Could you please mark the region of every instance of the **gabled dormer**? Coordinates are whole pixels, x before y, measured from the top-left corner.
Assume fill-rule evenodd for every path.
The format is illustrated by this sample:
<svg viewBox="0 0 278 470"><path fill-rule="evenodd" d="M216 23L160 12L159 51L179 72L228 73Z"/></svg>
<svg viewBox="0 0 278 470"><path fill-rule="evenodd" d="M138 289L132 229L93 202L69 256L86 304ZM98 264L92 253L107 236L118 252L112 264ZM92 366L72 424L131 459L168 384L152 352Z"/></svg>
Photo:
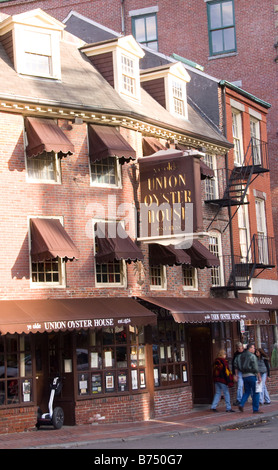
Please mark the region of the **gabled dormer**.
<svg viewBox="0 0 278 470"><path fill-rule="evenodd" d="M26 75L46 78L57 79L61 79L60 47L61 33L65 27L62 23L47 14L40 9L36 9L25 13L9 16L0 23L0 40L18 73Z"/></svg>
<svg viewBox="0 0 278 470"><path fill-rule="evenodd" d="M176 63L168 64L149 69L141 70L141 85L150 95L172 114L181 118L188 119L187 98L186 84L190 81L190 77L183 65L179 62Z"/></svg>
<svg viewBox="0 0 278 470"><path fill-rule="evenodd" d="M132 36L130 35L123 37L117 38L85 46L80 49L90 60L102 75L119 94L124 97L136 101L140 101L140 80L139 61L145 54L143 50Z"/></svg>

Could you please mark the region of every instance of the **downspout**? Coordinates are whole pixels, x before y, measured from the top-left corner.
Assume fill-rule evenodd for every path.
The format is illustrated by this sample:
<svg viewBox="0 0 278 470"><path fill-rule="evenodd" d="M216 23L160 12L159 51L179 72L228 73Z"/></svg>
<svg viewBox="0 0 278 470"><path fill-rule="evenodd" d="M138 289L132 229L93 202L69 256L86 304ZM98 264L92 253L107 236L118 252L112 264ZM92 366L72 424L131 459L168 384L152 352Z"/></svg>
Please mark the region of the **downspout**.
<svg viewBox="0 0 278 470"><path fill-rule="evenodd" d="M125 34L125 9L124 0L121 0L121 31L124 36Z"/></svg>
<svg viewBox="0 0 278 470"><path fill-rule="evenodd" d="M234 253L233 234L233 230L232 223L229 224L230 242L231 255L232 271L232 276L234 287L236 287L235 266ZM221 98L222 102L223 118L223 129L224 135L227 139L227 130L226 109L226 95L225 84L222 88ZM227 183L228 181L228 176L229 178L228 169L228 153L225 154L226 177L226 179ZM231 211L231 206L229 203L228 208L228 215L230 221L232 216ZM234 294L235 298L238 298L238 291L234 288Z"/></svg>

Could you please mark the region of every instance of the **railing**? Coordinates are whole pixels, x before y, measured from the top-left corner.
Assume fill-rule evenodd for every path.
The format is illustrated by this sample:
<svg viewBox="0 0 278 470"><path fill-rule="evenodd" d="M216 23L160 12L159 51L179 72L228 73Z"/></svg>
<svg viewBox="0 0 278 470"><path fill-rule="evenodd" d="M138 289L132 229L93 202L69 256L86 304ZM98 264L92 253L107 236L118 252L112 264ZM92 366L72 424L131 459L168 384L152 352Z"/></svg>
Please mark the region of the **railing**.
<svg viewBox="0 0 278 470"><path fill-rule="evenodd" d="M241 290L248 289L251 280L254 276L256 269L261 270L274 267L275 265L275 245L274 238L260 235L254 234L252 238L250 246L245 257L236 255L233 257L230 255L224 255L221 259L221 269L220 286L212 286L215 288L225 288L229 290Z"/></svg>
<svg viewBox="0 0 278 470"><path fill-rule="evenodd" d="M251 166L260 167L261 170L269 170L268 144L268 143L254 137L251 137L247 150L244 157L244 161L242 166Z"/></svg>

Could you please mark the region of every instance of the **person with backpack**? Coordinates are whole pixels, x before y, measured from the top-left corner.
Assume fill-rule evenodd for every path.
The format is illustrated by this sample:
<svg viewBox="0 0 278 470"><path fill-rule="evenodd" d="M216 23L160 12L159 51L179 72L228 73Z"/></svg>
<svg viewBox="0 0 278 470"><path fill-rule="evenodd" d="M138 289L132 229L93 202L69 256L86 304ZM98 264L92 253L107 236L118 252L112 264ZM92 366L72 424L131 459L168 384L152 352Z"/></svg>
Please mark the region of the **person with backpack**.
<svg viewBox="0 0 278 470"><path fill-rule="evenodd" d="M226 354L225 350L220 350L214 362L213 367L213 380L215 384L215 393L211 407L211 411L215 412L219 411L216 408L223 392L226 405L226 412L234 412L231 407L230 398L229 387L232 387L234 385L233 380L233 375L229 367L228 362L226 359Z"/></svg>
<svg viewBox="0 0 278 470"><path fill-rule="evenodd" d="M261 383L261 377L259 371L257 358L255 354L255 347L254 343L250 343L245 351L236 358L235 363L235 369L241 371L245 390L239 405L239 409L242 413L244 410L244 406L250 395L252 396L252 403L253 413L261 413L259 410L259 402L260 394L256 392L256 382Z"/></svg>

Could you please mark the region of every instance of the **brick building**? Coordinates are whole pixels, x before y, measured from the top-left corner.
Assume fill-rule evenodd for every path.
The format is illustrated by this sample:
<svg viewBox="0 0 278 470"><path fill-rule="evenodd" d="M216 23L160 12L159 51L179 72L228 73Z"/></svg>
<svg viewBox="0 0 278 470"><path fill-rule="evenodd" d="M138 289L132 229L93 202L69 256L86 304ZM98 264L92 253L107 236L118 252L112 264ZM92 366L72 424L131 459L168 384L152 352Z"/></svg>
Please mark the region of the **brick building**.
<svg viewBox="0 0 278 470"><path fill-rule="evenodd" d="M1 232L0 243L5 256L0 268L1 392L1 432L27 429L35 425L38 405L45 411L48 402L49 378L58 373L63 375L63 390L55 401L63 408L66 424L78 424L105 417L106 422L134 420L170 414L178 402L181 412L190 409L193 403L209 403L213 392L210 374L212 359L220 346L227 347L230 359L239 335L240 319L250 323L251 336L255 326L269 321L269 311L235 298L235 286L230 290L224 284L224 258L230 256L230 216L226 208L207 202L217 170L226 167L227 154L233 146L230 133L226 138L186 100L186 90L190 77L181 63L171 63L157 69L144 70L140 87L139 63L145 53L131 35L89 45L64 31L64 25L40 9L13 16L2 15L0 24L1 82ZM147 211L147 219L143 219L144 207L154 201L167 203L165 211L154 215L156 232L149 234L142 221L152 222L153 213ZM256 118L261 114L262 129L265 134L267 104L254 104L250 95L242 99ZM191 220L190 230L186 231L184 225L173 231L172 220L174 214L184 221ZM268 202L267 182L255 187L257 197ZM190 209L193 201L193 215L177 212L180 202ZM272 266L268 264L270 281L276 279ZM228 87L231 99L238 99L237 94ZM270 218L268 236L274 236ZM168 228L159 222L170 221ZM272 343L276 341L274 325Z"/></svg>

